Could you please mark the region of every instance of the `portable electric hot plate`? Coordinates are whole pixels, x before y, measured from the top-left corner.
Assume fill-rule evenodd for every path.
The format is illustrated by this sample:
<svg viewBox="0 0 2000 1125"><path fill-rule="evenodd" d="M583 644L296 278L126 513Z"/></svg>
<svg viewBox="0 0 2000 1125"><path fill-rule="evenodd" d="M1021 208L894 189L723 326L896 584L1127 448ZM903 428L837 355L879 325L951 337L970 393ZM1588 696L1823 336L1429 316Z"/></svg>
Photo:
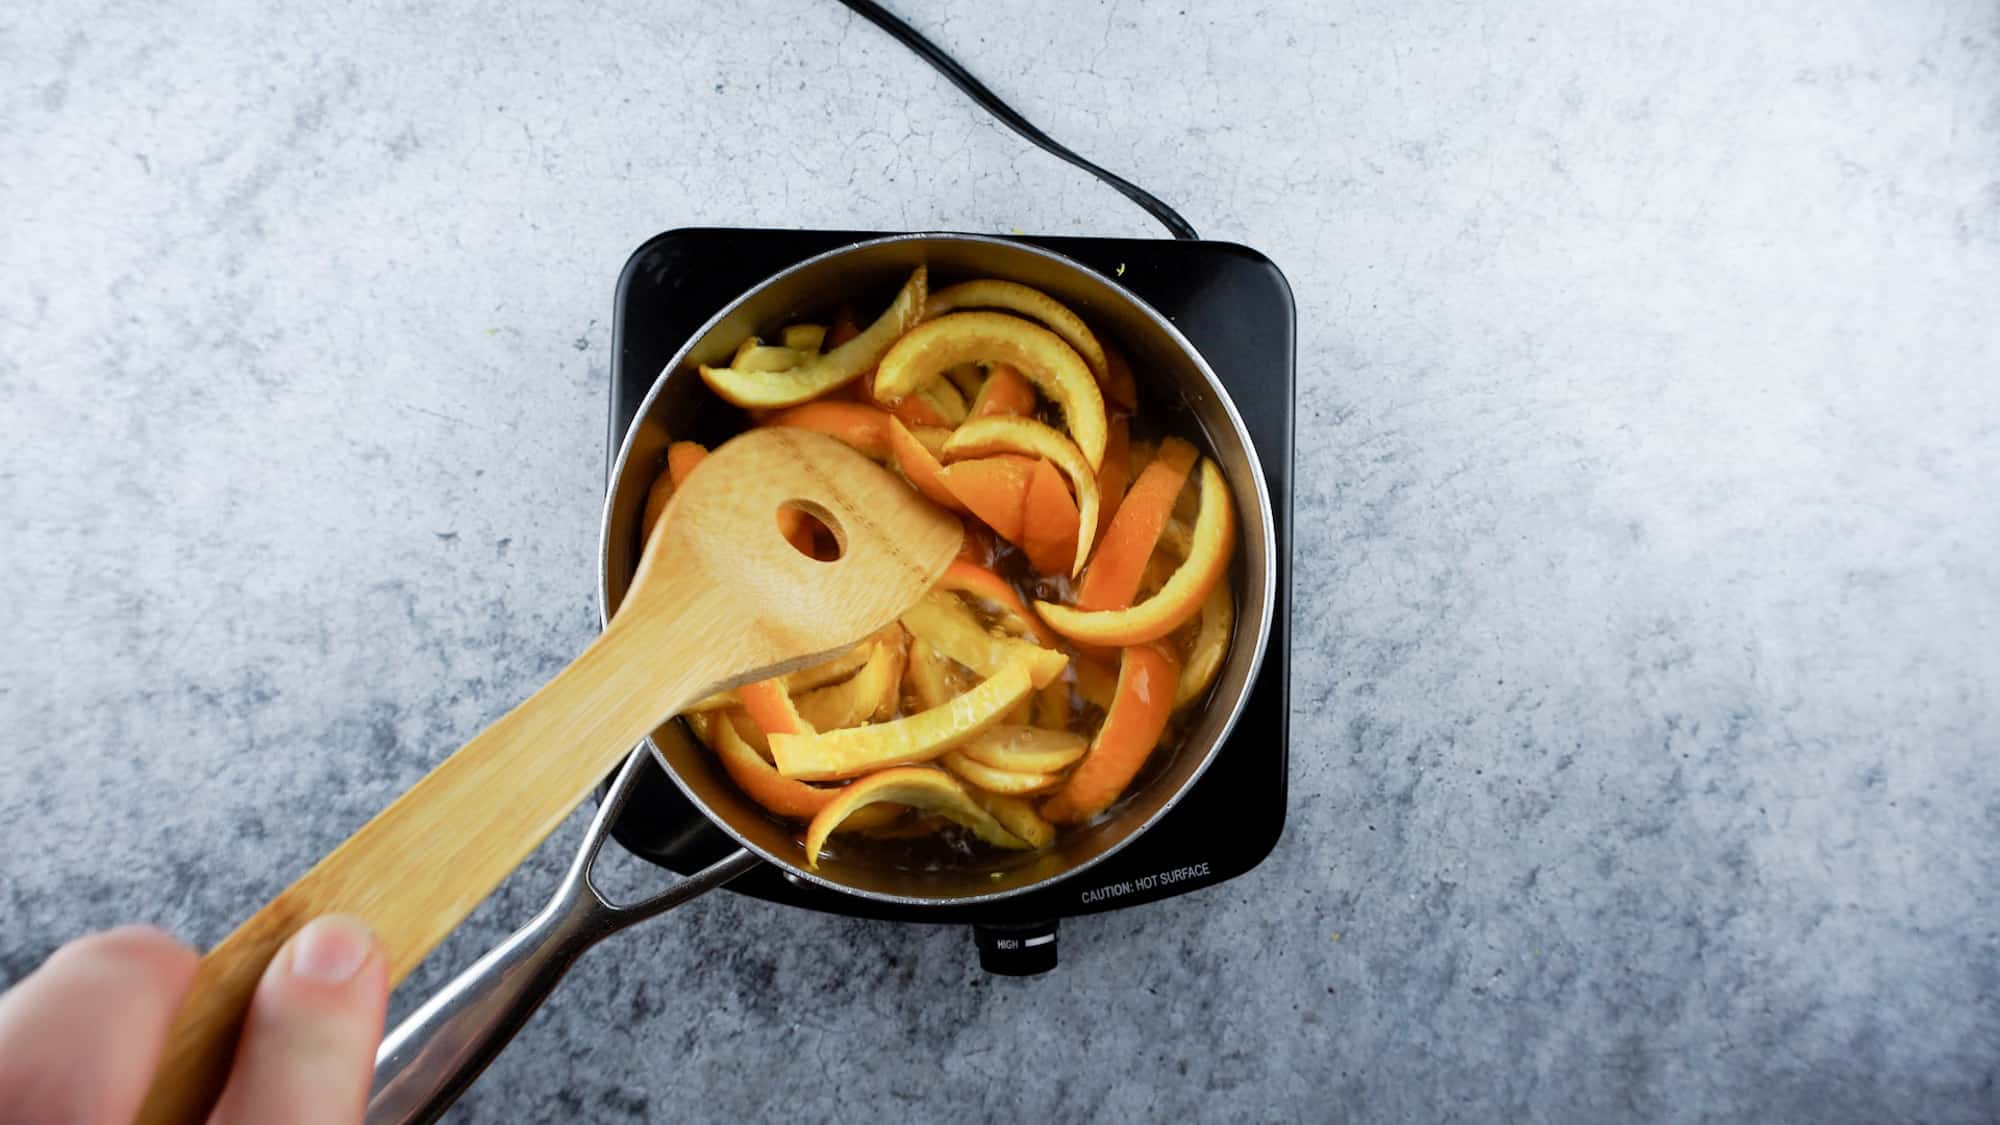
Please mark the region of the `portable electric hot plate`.
<svg viewBox="0 0 2000 1125"><path fill-rule="evenodd" d="M1288 767L1290 559L1295 318L1289 285L1271 260L1246 247L1220 242L1021 236L1016 240L1061 253L1118 280L1172 321L1203 355L1226 387L1261 458L1275 521L1277 595L1268 648L1241 717L1208 770L1159 823L1128 847L1084 873L1040 891L997 903L918 911L822 889L763 866L725 885L731 891L826 912L901 921L971 923L985 968L1014 976L1041 972L1055 965L1057 920L1168 898L1222 882L1256 867L1276 845L1285 821ZM629 259L618 285L613 331L608 448L613 459L644 396L673 356L707 321L748 287L811 256L878 235L862 232L713 229L672 230L647 241ZM682 874L694 873L739 848L699 812L650 758L611 832L633 854Z"/></svg>

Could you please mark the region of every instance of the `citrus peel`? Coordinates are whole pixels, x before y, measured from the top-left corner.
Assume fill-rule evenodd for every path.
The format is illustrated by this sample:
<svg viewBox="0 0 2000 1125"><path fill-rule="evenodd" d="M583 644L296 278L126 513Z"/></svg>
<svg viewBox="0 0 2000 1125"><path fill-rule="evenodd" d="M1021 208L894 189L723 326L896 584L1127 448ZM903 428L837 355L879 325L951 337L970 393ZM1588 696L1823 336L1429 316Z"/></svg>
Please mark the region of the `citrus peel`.
<svg viewBox="0 0 2000 1125"><path fill-rule="evenodd" d="M1023 796L1045 792L1057 785L1061 779L1049 774L1020 772L997 768L968 757L960 751L952 751L942 756L940 760L945 769L967 783L985 792L1015 796Z"/></svg>
<svg viewBox="0 0 2000 1125"><path fill-rule="evenodd" d="M927 272L921 266L913 272L886 309L870 326L830 351L809 358L793 350L803 361L785 370L754 370L736 366L721 367L699 366L700 375L718 395L735 405L758 410L797 405L851 382L875 368L892 346L915 324L927 296Z"/></svg>
<svg viewBox="0 0 2000 1125"><path fill-rule="evenodd" d="M943 452L946 461L999 453L1013 453L1046 459L1065 476L1076 499L1080 520L1075 557L1070 573L1072 577L1080 574L1094 541L1099 521L1100 492L1095 468L1088 463L1075 443L1045 423L1026 417L996 416L972 419L959 426L944 443Z"/></svg>
<svg viewBox="0 0 2000 1125"><path fill-rule="evenodd" d="M1199 612L1210 591L1226 574L1235 541L1234 511L1227 485L1212 460L1202 460L1200 502L1187 557L1153 596L1125 609L1084 610L1038 600L1035 607L1049 627L1074 641L1099 646L1131 646L1162 638Z"/></svg>
<svg viewBox="0 0 2000 1125"><path fill-rule="evenodd" d="M854 814L870 805L887 802L933 812L963 826L987 843L1015 850L1028 850L1029 844L1010 831L972 797L961 783L943 771L930 766L906 766L881 770L840 790L809 822L804 842L808 865L816 869L827 838Z"/></svg>
<svg viewBox="0 0 2000 1125"><path fill-rule="evenodd" d="M889 722L809 734L772 733L769 741L779 773L800 780L835 780L856 777L884 767L913 764L937 758L998 721L1033 689L1026 663L1016 661L962 694L934 707Z"/></svg>
<svg viewBox="0 0 2000 1125"><path fill-rule="evenodd" d="M952 285L928 294L922 319L929 321L957 310L976 309L998 309L1024 316L1047 327L1079 354L1100 384L1108 378L1108 365L1105 350L1085 322L1067 307L1040 290L1019 283L996 279L980 279Z"/></svg>
<svg viewBox="0 0 2000 1125"><path fill-rule="evenodd" d="M1024 639L994 635L984 628L956 594L934 589L905 611L900 623L913 635L924 640L945 657L963 665L982 676L991 676L1016 663L1028 670L1034 688L1042 688L1061 675L1069 661L1068 655Z"/></svg>
<svg viewBox="0 0 2000 1125"><path fill-rule="evenodd" d="M1080 734L1020 725L996 725L962 744L956 752L993 768L1022 773L1051 773L1064 769L1082 757L1088 749L1088 740Z"/></svg>
<svg viewBox="0 0 2000 1125"><path fill-rule="evenodd" d="M1060 410L1068 431L1094 472L1101 462L1107 438L1107 418L1103 397L1087 363L1061 337L1039 325L999 312L958 312L921 323L902 336L882 357L874 380L874 394L883 401L897 401L939 381L944 371L960 363L982 361L1008 364L1036 386Z"/></svg>

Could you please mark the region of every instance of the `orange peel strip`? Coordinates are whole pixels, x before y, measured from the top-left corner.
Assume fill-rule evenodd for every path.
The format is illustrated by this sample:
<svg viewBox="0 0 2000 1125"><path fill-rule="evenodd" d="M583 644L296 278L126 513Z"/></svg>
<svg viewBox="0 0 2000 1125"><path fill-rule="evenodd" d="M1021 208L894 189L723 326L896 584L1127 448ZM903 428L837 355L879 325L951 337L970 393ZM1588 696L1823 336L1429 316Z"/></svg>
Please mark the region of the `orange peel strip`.
<svg viewBox="0 0 2000 1125"><path fill-rule="evenodd" d="M952 590L994 604L1005 614L1017 620L1044 648L1056 648L1059 643L1057 636L1042 623L1021 599L1014 587L990 569L962 559L956 559L934 585L933 590Z"/></svg>
<svg viewBox="0 0 2000 1125"><path fill-rule="evenodd" d="M1082 757L1088 749L1088 739L1074 732L1050 730L1032 726L997 725L968 740L953 752L994 768L1019 773L1052 773L1068 767Z"/></svg>
<svg viewBox="0 0 2000 1125"><path fill-rule="evenodd" d="M892 415L887 432L892 458L907 480L928 499L953 512L966 512L965 506L942 478L942 467L935 453L925 442L924 428L914 430ZM936 430L936 434L942 435L948 431ZM941 436L936 441L941 446L943 440Z"/></svg>
<svg viewBox="0 0 2000 1125"><path fill-rule="evenodd" d="M719 716L732 724L738 735L748 744L768 763L771 759L767 736L739 705L719 712L707 712L712 716ZM691 715L688 721L693 722L701 716Z"/></svg>
<svg viewBox="0 0 2000 1125"><path fill-rule="evenodd" d="M866 330L830 351L815 357L807 357L799 366L783 371L746 371L733 366L718 368L703 365L698 369L705 382L723 399L744 408L767 409L797 405L851 382L875 368L889 350L916 322L927 295L927 272L921 267L914 271L888 307Z"/></svg>
<svg viewBox="0 0 2000 1125"><path fill-rule="evenodd" d="M906 636L900 628L892 626L889 635L878 637L871 645L868 660L855 675L839 683L819 688L798 697L797 708L800 715L814 730L836 729L887 717L895 711L906 651Z"/></svg>
<svg viewBox="0 0 2000 1125"><path fill-rule="evenodd" d="M1209 592L1225 575L1235 543L1234 510L1225 480L1212 461L1204 458L1201 468L1200 503L1187 558L1155 595L1127 609L1086 611L1038 600L1034 606L1052 629L1075 641L1094 645L1131 646L1162 638L1200 611Z"/></svg>
<svg viewBox="0 0 2000 1125"><path fill-rule="evenodd" d="M1017 797L980 792L974 796L1006 829L1036 849L1043 848L1054 841L1055 827L1041 816L1030 802Z"/></svg>
<svg viewBox="0 0 2000 1125"><path fill-rule="evenodd" d="M873 460L886 461L892 457L889 426L892 416L881 409L859 403L835 401L814 401L780 411L763 419L758 425L765 427L779 426L805 429L828 434Z"/></svg>
<svg viewBox="0 0 2000 1125"><path fill-rule="evenodd" d="M996 768L968 757L958 750L942 755L940 762L948 771L974 787L987 792L1013 796L1024 796L1045 792L1055 787L1061 779L1049 774L1019 772Z"/></svg>
<svg viewBox="0 0 2000 1125"><path fill-rule="evenodd" d="M1217 582L1203 604L1198 632L1189 646L1187 659L1183 667L1175 695L1174 707L1178 709L1192 702L1206 691L1219 671L1225 657L1234 623L1233 597L1228 582Z"/></svg>
<svg viewBox="0 0 2000 1125"><path fill-rule="evenodd" d="M1033 725L1052 731L1067 731L1072 713L1071 691L1068 683L1060 679L1046 686L1038 692L1033 718Z"/></svg>
<svg viewBox="0 0 2000 1125"><path fill-rule="evenodd" d="M933 407L924 396L912 394L886 407L908 426L915 428L949 428L949 423L942 413Z"/></svg>
<svg viewBox="0 0 2000 1125"><path fill-rule="evenodd" d="M804 842L808 865L817 869L819 857L829 836L863 807L888 802L934 812L965 827L985 842L1008 849L1028 850L1031 845L1007 829L969 794L964 786L944 771L929 766L907 766L882 770L845 787L810 820Z"/></svg>
<svg viewBox="0 0 2000 1125"><path fill-rule="evenodd" d="M773 733L769 739L779 773L800 780L835 780L860 776L882 768L933 760L997 722L1033 689L1026 664L1017 661L945 704L888 722L814 734Z"/></svg>
<svg viewBox="0 0 2000 1125"><path fill-rule="evenodd" d="M688 719L698 738L714 752L738 787L773 813L798 819L807 819L839 792L784 779L748 745L747 739L724 716L692 716ZM875 829L895 821L903 811L900 806L884 804L872 806L843 822L840 831ZM727 745L720 740L726 737L731 741ZM788 812L784 809L799 809L804 811Z"/></svg>
<svg viewBox="0 0 2000 1125"><path fill-rule="evenodd" d="M1067 477L1077 501L1080 520L1076 553L1070 576L1080 574L1096 537L1100 510L1100 493L1095 469L1085 459L1076 444L1046 424L1026 417L995 416L969 420L957 428L943 446L946 460L1010 452L1047 459Z"/></svg>
<svg viewBox="0 0 2000 1125"><path fill-rule="evenodd" d="M704 739L712 748L725 770L737 787L763 807L778 815L803 819L816 815L839 790L817 788L782 776L741 737L725 716L701 716L706 732Z"/></svg>
<svg viewBox="0 0 2000 1125"><path fill-rule="evenodd" d="M1034 389L1021 375L1008 365L996 363L969 406L968 417L975 418L998 415L1026 416L1034 414L1037 402Z"/></svg>
<svg viewBox="0 0 2000 1125"><path fill-rule="evenodd" d="M943 419L946 426L956 426L966 419L969 408L967 401L956 386L947 381L940 381L915 393L916 397L923 399Z"/></svg>
<svg viewBox="0 0 2000 1125"><path fill-rule="evenodd" d="M798 712L780 677L743 685L737 690L745 712L764 734L768 736L782 733L806 735L815 731Z"/></svg>
<svg viewBox="0 0 2000 1125"><path fill-rule="evenodd" d="M730 369L748 374L771 374L796 370L805 364L809 357L790 347L763 344L757 337L750 337L735 351L730 363Z"/></svg>
<svg viewBox="0 0 2000 1125"><path fill-rule="evenodd" d="M1102 461L1108 434L1108 422L1102 394L1086 362L1060 336L1036 324L1001 313L962 311L924 322L907 332L883 356L875 377L874 394L881 399L895 401L935 383L946 369L963 362L986 361L1011 365L1060 408L1067 429L1093 472Z"/></svg>
<svg viewBox="0 0 2000 1125"><path fill-rule="evenodd" d="M958 461L940 471L937 478L960 502L966 511L1002 538L1018 544L1024 536L1026 498L1038 460L1013 454L1000 454L989 457Z"/></svg>
<svg viewBox="0 0 2000 1125"><path fill-rule="evenodd" d="M1057 823L1088 820L1107 808L1126 790L1156 746L1171 714L1174 687L1180 674L1177 660L1163 645L1149 644L1123 649L1115 698L1085 757L1070 773L1062 789L1042 804L1041 814Z"/></svg>
<svg viewBox="0 0 2000 1125"><path fill-rule="evenodd" d="M676 441L669 446L667 454L667 471L675 488L679 488L707 455L707 449L698 443L689 441Z"/></svg>
<svg viewBox="0 0 2000 1125"><path fill-rule="evenodd" d="M922 319L929 321L954 311L966 309L999 309L1018 314L1040 323L1062 338L1084 361L1100 384L1108 380L1108 364L1105 350L1084 321L1071 310L1042 291L1014 282L996 279L980 279L953 285L928 294Z"/></svg>
<svg viewBox="0 0 2000 1125"><path fill-rule="evenodd" d="M1126 492L1076 590L1077 607L1091 611L1128 608L1141 583L1144 568L1152 555L1175 502L1201 456L1192 444L1171 437L1161 444L1159 456L1151 459Z"/></svg>
<svg viewBox="0 0 2000 1125"><path fill-rule="evenodd" d="M872 654L871 642L864 642L820 664L814 665L786 674L783 679L787 691L795 696L842 680L857 673L868 661Z"/></svg>
<svg viewBox="0 0 2000 1125"><path fill-rule="evenodd" d="M1022 537L1018 542L1036 573L1042 575L1068 574L1077 555L1080 521L1076 501L1060 470L1046 459L1036 458L1024 493L1022 507Z"/></svg>
<svg viewBox="0 0 2000 1125"><path fill-rule="evenodd" d="M921 638L913 637L905 670L905 686L920 709L940 707L961 693L965 685L958 682L958 674L950 661L945 658L932 646Z"/></svg>
<svg viewBox="0 0 2000 1125"><path fill-rule="evenodd" d="M1066 654L1020 638L996 636L986 630L954 593L932 590L906 611L900 621L913 635L922 638L945 657L964 665L980 676L992 676L1011 664L1020 664L1027 669L1035 688L1042 688L1061 675L1070 660Z"/></svg>

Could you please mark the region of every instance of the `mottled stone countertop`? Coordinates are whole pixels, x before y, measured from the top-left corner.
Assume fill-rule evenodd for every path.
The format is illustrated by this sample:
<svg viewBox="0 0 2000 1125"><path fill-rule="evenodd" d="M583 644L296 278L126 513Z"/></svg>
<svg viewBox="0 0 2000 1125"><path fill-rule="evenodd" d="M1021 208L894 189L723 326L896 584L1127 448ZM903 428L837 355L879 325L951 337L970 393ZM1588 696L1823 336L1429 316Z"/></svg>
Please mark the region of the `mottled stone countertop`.
<svg viewBox="0 0 2000 1125"><path fill-rule="evenodd" d="M1297 583L1290 816L1279 850L1251 875L1192 896L1069 924L1058 974L1029 982L982 977L964 930L860 923L717 894L595 950L457 1111L460 1121L890 1117L925 1120L1994 1120L2000 1098L2000 20L1981 2L1159 4L1036 2L899 4L1044 128L1175 203L1205 235L1261 247L1287 272L1299 299ZM84 929L143 918L209 943L591 636L612 285L629 251L661 229L718 224L1158 235L1144 213L993 124L911 56L828 0L507 5L28 4L0 27L0 983ZM584 829L579 813L398 994L397 1013L533 912Z"/></svg>

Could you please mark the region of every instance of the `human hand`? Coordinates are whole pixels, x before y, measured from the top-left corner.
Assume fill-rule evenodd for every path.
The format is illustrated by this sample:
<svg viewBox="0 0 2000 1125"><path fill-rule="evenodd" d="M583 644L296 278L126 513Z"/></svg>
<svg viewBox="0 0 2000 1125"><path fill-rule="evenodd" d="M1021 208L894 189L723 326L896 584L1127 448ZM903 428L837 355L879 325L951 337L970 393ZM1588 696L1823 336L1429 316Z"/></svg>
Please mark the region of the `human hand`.
<svg viewBox="0 0 2000 1125"><path fill-rule="evenodd" d="M87 936L62 947L0 999L0 1117L9 1122L121 1125L131 1120L151 1083L172 1020L196 970L197 954L160 930L129 926ZM357 920L332 915L311 922L280 949L259 981L224 1090L209 1125L281 1121L309 1125L347 1125L362 1119L387 1005L387 960L371 933Z"/></svg>

